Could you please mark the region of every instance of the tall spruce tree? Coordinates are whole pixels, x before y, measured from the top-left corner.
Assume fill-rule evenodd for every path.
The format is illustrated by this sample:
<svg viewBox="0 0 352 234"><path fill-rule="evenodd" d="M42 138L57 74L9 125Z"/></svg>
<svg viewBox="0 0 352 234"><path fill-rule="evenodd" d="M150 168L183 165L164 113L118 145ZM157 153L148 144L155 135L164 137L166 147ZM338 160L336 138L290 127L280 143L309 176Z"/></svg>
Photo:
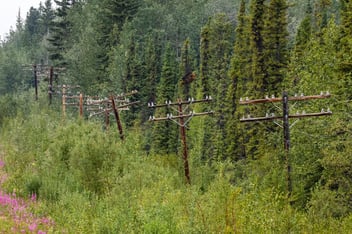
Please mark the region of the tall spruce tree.
<svg viewBox="0 0 352 234"><path fill-rule="evenodd" d="M311 38L312 30L312 11L311 0L308 0L307 5L306 13L297 30L297 32L295 40L295 45L294 52L298 55L302 54L307 46Z"/></svg>
<svg viewBox="0 0 352 234"><path fill-rule="evenodd" d="M147 103L156 102L157 88L160 78L161 62L160 63L161 58L160 51L161 50L160 46L160 41L158 37L154 35L149 35L146 47L144 53L143 63L145 77L142 80L141 90L139 90L142 96L141 101L143 103ZM142 108L141 115L141 119L142 123L148 120L149 116L153 114L153 110L149 108Z"/></svg>
<svg viewBox="0 0 352 234"><path fill-rule="evenodd" d="M342 80L340 89L344 97L348 100L352 100L352 30L351 26L352 18L352 2L349 0L342 0L342 7L341 18L342 16L341 29L340 49L339 58L340 62L339 63L339 70L341 73L343 81Z"/></svg>
<svg viewBox="0 0 352 234"><path fill-rule="evenodd" d="M124 80L125 83L124 92L128 93L135 91L141 91L145 84L144 65L139 52L140 50L140 45L135 39L133 34L128 48L126 52L126 68ZM139 122L139 118L140 106L134 105L131 106L129 111L124 114L126 123L127 126L131 126ZM131 97L130 100L132 102L136 101L140 101L141 97L142 97L143 91L139 92Z"/></svg>
<svg viewBox="0 0 352 234"><path fill-rule="evenodd" d="M268 80L267 67L265 61L264 33L265 11L265 0L253 0L251 6L251 39L252 61L252 73L253 81L251 85L252 93L256 97L261 98L265 95L266 89L268 85Z"/></svg>
<svg viewBox="0 0 352 234"><path fill-rule="evenodd" d="M297 65L301 63L305 60L303 58L309 49L312 39L313 35L312 22L313 17L312 12L311 0L308 0L306 8L305 15L298 27L297 32L295 38L295 42L293 50L291 56L288 70L289 70L285 83L289 88L290 86L292 91L296 92L300 91L295 88L298 84L301 78L297 73L299 73L300 69L297 69Z"/></svg>
<svg viewBox="0 0 352 234"><path fill-rule="evenodd" d="M211 95L214 99L212 106L216 113L215 118L207 117L207 121L211 127L207 128L204 132L203 141L203 150L202 155L206 158L214 158L223 157L225 133L225 108L224 104L226 99L226 91L230 82L227 73L230 54L231 54L233 35L232 25L228 17L224 14L218 14L211 18L210 18L208 23L203 27L201 35L201 87L201 96Z"/></svg>
<svg viewBox="0 0 352 234"><path fill-rule="evenodd" d="M149 124L145 124L147 123L149 117L154 115L154 110L148 107L145 103L156 103L157 99L157 86L159 82L160 78L161 67L160 40L158 36L151 34L148 37L148 39L144 54L143 63L145 78L144 76L142 87L139 91L141 94L141 104L140 118L142 123L142 127L144 132L143 143L143 150L144 148L148 154L151 151L153 127Z"/></svg>
<svg viewBox="0 0 352 234"><path fill-rule="evenodd" d="M37 47L39 42L40 41L42 36L41 33L41 26L40 21L41 15L39 10L33 7L31 7L27 15L25 23L25 41L28 47Z"/></svg>
<svg viewBox="0 0 352 234"><path fill-rule="evenodd" d="M200 69L199 67L200 72L199 76L200 82L200 92L203 99L205 96L210 94L211 89L210 85L211 81L211 76L209 70L209 64L211 55L210 48L210 34L210 20L209 20L206 25L202 27L201 31L200 46Z"/></svg>
<svg viewBox="0 0 352 234"><path fill-rule="evenodd" d="M48 50L50 54L49 58L55 66L66 66L67 64L64 57L65 52L72 46L69 43L71 33L71 29L72 23L69 18L69 12L73 5L74 5L74 1L66 0L54 0L57 6L56 13L56 17L50 28L50 35L47 40L49 41L49 46Z"/></svg>
<svg viewBox="0 0 352 234"><path fill-rule="evenodd" d="M123 31L124 24L132 19L137 12L139 7L141 3L141 0L104 0L98 2L99 6L99 11L101 11L99 18L99 24L97 25L99 33L98 37L98 41L100 45L104 48L99 56L99 58L103 71L108 66L109 60L109 55L113 47L117 45L119 40L119 32Z"/></svg>
<svg viewBox="0 0 352 234"><path fill-rule="evenodd" d="M169 43L168 43L165 49L162 60L162 67L161 76L159 84L157 91L157 103L163 103L166 101L173 101L177 91L177 64L175 59L176 57L174 52ZM176 124L171 121L163 121L158 123L154 123L153 135L152 148L152 152L159 154L176 154L178 151L178 128ZM158 108L155 113L156 116L165 116L169 112L164 108Z"/></svg>
<svg viewBox="0 0 352 234"><path fill-rule="evenodd" d="M288 64L288 37L287 22L288 6L286 0L271 0L268 9L266 16L264 39L265 51L265 55L267 75L267 85L265 88L267 94L281 95L283 87L283 82L286 72Z"/></svg>
<svg viewBox="0 0 352 234"><path fill-rule="evenodd" d="M250 8L250 39L251 61L250 69L251 73L250 81L248 83L248 88L249 92L247 93L249 98L263 98L267 92L268 84L267 62L265 59L265 23L266 11L265 0L252 0ZM265 131L262 126L258 125L246 124L246 138L248 138L248 143L246 139L246 154L252 158L257 158L263 153L259 149L264 146L260 139L265 139ZM245 110L250 114L256 116L262 116L265 112L262 106L256 106Z"/></svg>
<svg viewBox="0 0 352 234"><path fill-rule="evenodd" d="M226 145L226 157L235 160L244 159L246 156L244 136L244 129L239 120L244 114L242 109L237 105L240 98L246 95L248 83L251 77L250 70L251 56L249 36L249 20L246 14L246 1L242 0L241 3L238 16L236 32L236 36L229 74L231 81L227 91L226 106L226 137L225 141Z"/></svg>
<svg viewBox="0 0 352 234"><path fill-rule="evenodd" d="M179 95L179 99L186 100L192 96L193 96L191 87L196 77L195 73L193 69L190 40L188 37L183 44L181 51L180 75L183 78L179 79L178 86L179 92L178 90Z"/></svg>
<svg viewBox="0 0 352 234"><path fill-rule="evenodd" d="M44 2L44 6L43 4L40 9L41 13L41 21L43 33L44 35L50 33L50 28L55 18L55 11L52 5L52 1L51 0L47 0Z"/></svg>

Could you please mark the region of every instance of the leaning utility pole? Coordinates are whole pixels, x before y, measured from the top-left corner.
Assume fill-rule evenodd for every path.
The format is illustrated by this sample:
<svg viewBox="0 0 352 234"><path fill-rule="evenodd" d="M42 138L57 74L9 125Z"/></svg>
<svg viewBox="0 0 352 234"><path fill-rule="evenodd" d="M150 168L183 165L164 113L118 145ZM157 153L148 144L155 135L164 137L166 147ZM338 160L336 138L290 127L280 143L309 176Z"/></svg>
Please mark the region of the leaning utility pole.
<svg viewBox="0 0 352 234"><path fill-rule="evenodd" d="M183 157L185 176L188 184L191 184L190 176L188 158L188 152L186 138L186 126L189 121L195 116L200 116L213 114L213 111L204 112L198 113L191 111L187 114L184 113L185 109L186 111L190 105L196 103L201 103L208 102L212 101L212 97L208 96L204 99L198 100L191 99L191 98L186 101L182 101L181 99L178 99L177 102L166 101L166 103L164 104L157 105L153 103L148 103L149 108L172 107L177 106L177 109L172 109L178 114L174 115L170 113L165 117L154 118L156 117L150 115L149 121L168 121L170 120L174 122L179 125L180 135L182 145L183 149ZM182 107L186 105L186 108ZM174 121L177 119L179 121Z"/></svg>
<svg viewBox="0 0 352 234"><path fill-rule="evenodd" d="M108 129L110 122L110 118L109 120L110 112L112 111L115 117L117 128L119 132L121 140L124 140L124 136L121 119L120 116L119 111L125 110L129 110L130 106L138 104L141 101L130 102L128 98L126 97L131 96L136 94L139 92L136 90L134 90L130 92L117 95L111 95L109 98L101 99L96 100L96 99L89 97L88 97L86 102L87 110L87 111L92 112L89 116L90 117L102 114L105 114L105 118L106 126Z"/></svg>
<svg viewBox="0 0 352 234"><path fill-rule="evenodd" d="M271 121L280 119L283 121L284 143L284 147L286 160L287 180L288 197L290 197L292 192L291 165L289 156L290 144L290 129L289 118L298 118L314 117L332 115L332 113L329 108L326 111L322 108L321 112L315 113L306 113L291 115L289 113L289 101L305 101L315 99L323 99L328 98L331 96L329 92L323 93L321 91L320 95L306 96L302 94L300 96L296 95L293 97L288 97L287 92L283 92L283 98L277 98L273 96L270 98L267 96L266 98L262 99L251 100L247 98L244 101L241 97L239 104L246 105L254 104L267 103L282 102L282 116L276 116L273 114L269 114L267 113L265 117L253 117L249 116L241 118L239 122L248 122Z"/></svg>

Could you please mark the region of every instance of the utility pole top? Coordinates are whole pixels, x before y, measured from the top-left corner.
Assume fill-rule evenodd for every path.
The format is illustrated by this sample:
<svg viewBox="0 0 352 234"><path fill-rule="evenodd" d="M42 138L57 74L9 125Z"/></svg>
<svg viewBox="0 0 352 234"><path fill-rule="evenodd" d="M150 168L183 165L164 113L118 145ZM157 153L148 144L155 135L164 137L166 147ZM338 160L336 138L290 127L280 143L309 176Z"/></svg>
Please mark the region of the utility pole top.
<svg viewBox="0 0 352 234"><path fill-rule="evenodd" d="M328 92L322 92L318 95L305 96L303 93L299 95L295 94L293 97L289 97L285 90L281 98L275 97L273 94L271 97L267 96L265 98L261 99L250 100L248 97L244 99L242 98L240 99L239 104L244 105L258 104L263 103L267 103L282 102L282 115L276 115L273 113L268 113L262 117L253 117L248 114L245 118L245 116L240 119L240 122L250 122L271 121L281 119L283 122L284 147L286 158L287 182L288 197L291 198L292 188L291 167L289 155L290 145L290 131L289 118L300 118L315 117L332 115L331 109L323 109L319 112L313 113L307 113L304 111L291 115L289 113L289 101L303 101L315 99L323 99L331 97L331 94Z"/></svg>
<svg viewBox="0 0 352 234"><path fill-rule="evenodd" d="M166 114L166 117L160 117L150 116L148 120L152 122L165 121L172 121L178 125L179 125L180 136L182 145L183 153L183 158L185 175L187 183L189 184L191 183L189 167L188 158L188 152L186 138L186 125L193 117L198 116L210 115L214 113L213 111L204 112L198 113L192 110L185 114L185 110L186 111L190 105L197 103L206 103L212 101L212 97L207 95L204 99L196 100L194 98L190 98L185 101L179 99L175 102L170 101L166 101L165 104L160 104L148 103L148 107L153 109L158 108L167 107L176 112L175 115L171 113ZM172 107L177 106L177 109Z"/></svg>

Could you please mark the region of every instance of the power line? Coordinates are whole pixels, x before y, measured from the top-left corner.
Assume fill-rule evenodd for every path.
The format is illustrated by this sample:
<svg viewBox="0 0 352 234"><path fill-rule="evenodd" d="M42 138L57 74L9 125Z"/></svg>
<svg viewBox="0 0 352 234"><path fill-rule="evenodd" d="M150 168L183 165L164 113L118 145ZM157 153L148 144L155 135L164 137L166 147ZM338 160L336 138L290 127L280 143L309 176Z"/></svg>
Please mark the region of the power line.
<svg viewBox="0 0 352 234"><path fill-rule="evenodd" d="M165 104L159 104L159 105L152 103L148 103L148 108L157 108L168 107L172 109L176 112L176 116L169 112L165 117L158 117L150 116L149 121L166 121L170 120L179 125L179 128L183 151L184 170L186 179L188 184L191 183L189 167L188 158L188 152L186 138L186 127L189 122L193 117L198 116L210 115L214 113L213 111L204 112L198 113L191 111L187 114L184 113L189 107L191 105L196 103L200 103L211 102L212 98L207 95L205 99L197 100L190 98L186 101L182 101L180 98L177 102L166 101ZM173 109L174 106L178 107Z"/></svg>
<svg viewBox="0 0 352 234"><path fill-rule="evenodd" d="M319 112L313 113L306 113L304 112L291 115L289 113L289 101L305 101L315 99L321 99L330 98L331 94L328 92L321 92L320 95L304 96L304 94L294 96L290 98L285 90L281 99L273 96L269 98L267 95L264 99L259 99L251 100L246 97L244 101L241 97L239 104L244 105L252 105L256 104L267 103L282 102L282 116L276 116L272 112L271 114L267 113L266 116L260 117L252 117L249 115L240 119L240 122L250 122L271 121L281 119L283 122L284 147L286 160L287 180L288 197L290 197L292 192L292 188L291 167L289 156L290 144L290 128L289 119L294 118L303 118L325 116L332 115L332 111L328 108L327 110L323 109Z"/></svg>

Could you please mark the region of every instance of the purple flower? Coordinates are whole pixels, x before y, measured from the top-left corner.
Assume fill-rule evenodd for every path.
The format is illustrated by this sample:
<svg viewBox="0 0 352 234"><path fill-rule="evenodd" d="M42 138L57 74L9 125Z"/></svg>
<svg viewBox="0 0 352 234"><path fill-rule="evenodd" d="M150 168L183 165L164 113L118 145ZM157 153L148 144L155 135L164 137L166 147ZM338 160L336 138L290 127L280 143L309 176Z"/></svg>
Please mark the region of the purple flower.
<svg viewBox="0 0 352 234"><path fill-rule="evenodd" d="M37 199L37 197L35 193L32 193L31 197L31 201L35 202Z"/></svg>
<svg viewBox="0 0 352 234"><path fill-rule="evenodd" d="M31 223L33 224L29 225L28 229L33 232L34 231L37 229L37 224L35 223Z"/></svg>

